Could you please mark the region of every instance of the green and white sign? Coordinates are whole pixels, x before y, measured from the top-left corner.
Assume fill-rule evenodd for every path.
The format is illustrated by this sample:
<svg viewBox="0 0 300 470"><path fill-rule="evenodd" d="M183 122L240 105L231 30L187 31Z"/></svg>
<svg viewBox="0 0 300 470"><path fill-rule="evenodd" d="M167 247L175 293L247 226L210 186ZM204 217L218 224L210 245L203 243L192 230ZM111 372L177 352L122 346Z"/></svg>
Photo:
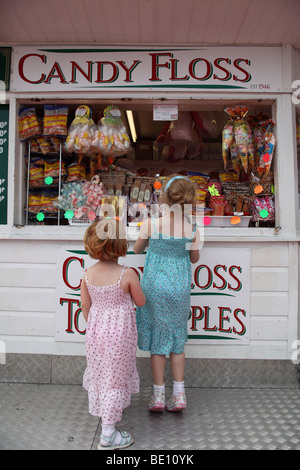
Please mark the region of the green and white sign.
<svg viewBox="0 0 300 470"><path fill-rule="evenodd" d="M8 146L9 112L9 105L0 105L0 225L4 225L7 224L7 196L8 174Z"/></svg>
<svg viewBox="0 0 300 470"><path fill-rule="evenodd" d="M221 344L242 345L249 344L250 338L249 330L250 322L250 264L251 250L247 248L229 249L204 247L200 253L200 261L194 265L192 270L191 305L188 323L188 332L189 344ZM84 341L86 325L81 311L80 296L81 281L85 270L97 262L89 257L81 245L72 247L58 246L57 253L56 310L56 341L63 341L80 342ZM125 259L119 261L128 267L133 268L141 279L143 274L145 259L145 254L136 254L129 250Z"/></svg>
<svg viewBox="0 0 300 470"><path fill-rule="evenodd" d="M235 92L254 92L271 93L282 91L281 47L208 47L125 47L108 47L44 46L38 47L16 46L13 53L12 91L18 92L37 91L45 92L52 91L106 91L110 90L123 91L163 91L168 92L176 90L184 91Z"/></svg>

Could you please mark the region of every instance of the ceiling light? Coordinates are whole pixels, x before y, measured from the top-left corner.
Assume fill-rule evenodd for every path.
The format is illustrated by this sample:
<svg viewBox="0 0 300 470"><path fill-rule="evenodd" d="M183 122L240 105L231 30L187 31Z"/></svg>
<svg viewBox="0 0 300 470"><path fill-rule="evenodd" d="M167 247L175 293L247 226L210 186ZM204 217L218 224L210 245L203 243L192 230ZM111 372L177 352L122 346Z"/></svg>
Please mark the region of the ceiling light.
<svg viewBox="0 0 300 470"><path fill-rule="evenodd" d="M133 116L133 112L130 110L126 110L127 117L129 125L132 138L133 142L135 142L137 141L137 137L135 125Z"/></svg>

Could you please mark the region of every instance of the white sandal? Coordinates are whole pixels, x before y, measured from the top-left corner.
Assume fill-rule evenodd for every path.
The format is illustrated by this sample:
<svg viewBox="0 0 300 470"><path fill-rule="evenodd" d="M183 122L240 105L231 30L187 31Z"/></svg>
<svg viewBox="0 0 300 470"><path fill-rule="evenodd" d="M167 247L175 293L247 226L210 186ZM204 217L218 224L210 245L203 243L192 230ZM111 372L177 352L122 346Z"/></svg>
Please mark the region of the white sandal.
<svg viewBox="0 0 300 470"><path fill-rule="evenodd" d="M126 431L120 430L121 431L115 430L112 436L108 437L101 434L100 439L101 440L105 440L107 443L107 445L101 445L101 442L98 446L98 450L111 450L120 449L128 447L133 444L134 441L131 435ZM121 440L119 444L115 444L115 439L118 433L118 431L121 435Z"/></svg>

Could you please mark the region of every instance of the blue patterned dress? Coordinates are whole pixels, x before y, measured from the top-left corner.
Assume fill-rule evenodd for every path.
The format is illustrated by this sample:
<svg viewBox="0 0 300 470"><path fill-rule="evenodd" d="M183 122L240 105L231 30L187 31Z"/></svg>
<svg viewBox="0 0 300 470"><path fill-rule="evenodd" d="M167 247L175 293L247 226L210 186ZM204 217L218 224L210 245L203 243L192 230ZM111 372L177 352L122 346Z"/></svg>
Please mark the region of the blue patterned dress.
<svg viewBox="0 0 300 470"><path fill-rule="evenodd" d="M142 307L138 307L136 311L138 334L138 346L140 350L148 351L152 354L165 355L171 353L182 354L188 338L187 325L190 309L191 273L191 265L189 255L189 245L194 237L196 226L193 233L192 238L177 238L156 233L154 225L154 232L149 241L149 248L147 252L141 285L146 297L146 304Z"/></svg>

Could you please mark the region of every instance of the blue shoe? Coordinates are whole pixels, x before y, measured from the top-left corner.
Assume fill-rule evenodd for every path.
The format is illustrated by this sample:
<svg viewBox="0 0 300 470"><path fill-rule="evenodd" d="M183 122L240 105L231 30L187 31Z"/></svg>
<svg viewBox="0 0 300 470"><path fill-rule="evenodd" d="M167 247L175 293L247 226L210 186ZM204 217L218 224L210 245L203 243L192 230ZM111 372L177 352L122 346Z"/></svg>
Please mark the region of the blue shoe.
<svg viewBox="0 0 300 470"><path fill-rule="evenodd" d="M104 440L108 443L105 445L101 445L101 442L98 446L98 450L111 450L122 449L128 447L133 444L134 441L131 435L126 431L120 430L121 431L116 430L112 435L113 436L107 437L102 434L101 433L100 440ZM118 433L118 431L121 435L121 439L120 443L116 444L115 440Z"/></svg>

